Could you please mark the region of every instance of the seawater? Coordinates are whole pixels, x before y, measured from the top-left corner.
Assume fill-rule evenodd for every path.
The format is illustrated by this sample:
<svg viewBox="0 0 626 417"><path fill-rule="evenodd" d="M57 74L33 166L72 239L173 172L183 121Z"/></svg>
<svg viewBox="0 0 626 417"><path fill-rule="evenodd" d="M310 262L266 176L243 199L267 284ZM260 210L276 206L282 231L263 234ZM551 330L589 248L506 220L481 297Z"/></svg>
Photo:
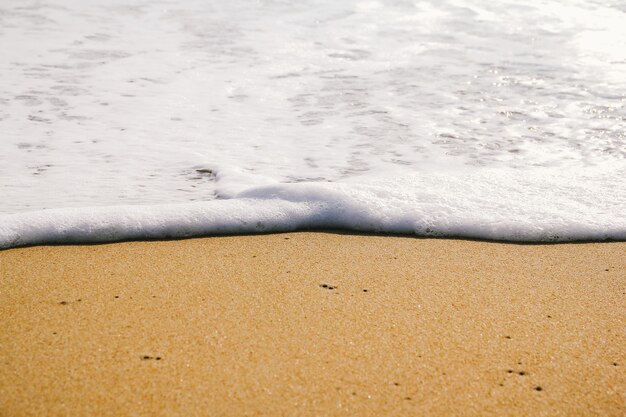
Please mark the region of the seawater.
<svg viewBox="0 0 626 417"><path fill-rule="evenodd" d="M0 247L49 242L100 241L154 237L177 237L207 234L323 228L528 241L626 239L626 4L620 0L498 0L352 1L56 0L44 1L3 0L0 9Z"/></svg>

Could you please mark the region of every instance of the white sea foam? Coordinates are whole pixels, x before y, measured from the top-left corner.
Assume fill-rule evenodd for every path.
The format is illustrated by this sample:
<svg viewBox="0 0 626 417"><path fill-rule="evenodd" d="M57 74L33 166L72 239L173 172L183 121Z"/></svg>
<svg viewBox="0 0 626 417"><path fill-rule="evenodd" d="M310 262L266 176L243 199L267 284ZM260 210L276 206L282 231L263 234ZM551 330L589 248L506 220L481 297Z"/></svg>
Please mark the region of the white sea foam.
<svg viewBox="0 0 626 417"><path fill-rule="evenodd" d="M624 187L626 175L618 176L598 170L591 175L551 170L540 174L521 177L507 171L496 169L473 174L448 173L423 176L416 174L384 179L377 178L365 182L272 184L263 179L263 185L240 188L242 184L250 185L250 176L241 181L235 174L223 175L218 184L231 198L206 202L150 206L124 206L47 210L0 217L0 248L44 243L113 241L135 239L184 237L231 233L288 231L306 229L346 229L359 231L404 233L425 236L452 236L514 241L553 241L626 239L626 219L623 212L626 200L614 191Z"/></svg>
<svg viewBox="0 0 626 417"><path fill-rule="evenodd" d="M624 239L626 211L626 25L626 8L621 0L504 0L346 1L67 0L29 1L3 0L0 9L0 246L69 241L94 241L309 228L330 228L513 240Z"/></svg>

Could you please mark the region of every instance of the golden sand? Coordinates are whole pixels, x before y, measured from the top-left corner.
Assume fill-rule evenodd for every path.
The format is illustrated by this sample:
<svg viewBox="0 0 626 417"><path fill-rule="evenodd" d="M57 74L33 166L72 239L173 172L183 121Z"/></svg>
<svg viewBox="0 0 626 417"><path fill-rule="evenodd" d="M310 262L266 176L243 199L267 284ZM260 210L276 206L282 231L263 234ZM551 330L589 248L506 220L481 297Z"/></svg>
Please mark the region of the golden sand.
<svg viewBox="0 0 626 417"><path fill-rule="evenodd" d="M0 416L155 416L287 416L542 415L624 416L626 410L626 243L527 245L322 233L289 234L210 238L161 242L134 242L105 245L37 247L0 251Z"/></svg>

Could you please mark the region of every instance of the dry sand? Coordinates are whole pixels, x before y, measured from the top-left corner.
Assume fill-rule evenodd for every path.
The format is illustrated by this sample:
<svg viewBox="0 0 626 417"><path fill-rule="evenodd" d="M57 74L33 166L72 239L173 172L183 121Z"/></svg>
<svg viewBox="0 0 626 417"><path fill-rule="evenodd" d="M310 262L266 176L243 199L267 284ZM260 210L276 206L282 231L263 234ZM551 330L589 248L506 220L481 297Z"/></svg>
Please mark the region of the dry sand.
<svg viewBox="0 0 626 417"><path fill-rule="evenodd" d="M445 415L581 415L623 416L626 412L626 243L528 245L321 233L290 234L211 238L162 242L138 242L88 246L33 247L0 251L0 416L162 415L166 416Z"/></svg>

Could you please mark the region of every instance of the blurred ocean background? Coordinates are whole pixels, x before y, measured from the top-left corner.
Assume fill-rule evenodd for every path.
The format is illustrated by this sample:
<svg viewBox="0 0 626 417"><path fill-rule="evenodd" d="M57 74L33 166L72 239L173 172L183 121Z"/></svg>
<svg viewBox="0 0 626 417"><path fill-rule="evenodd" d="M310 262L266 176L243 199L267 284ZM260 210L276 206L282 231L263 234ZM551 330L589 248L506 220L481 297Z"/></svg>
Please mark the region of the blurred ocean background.
<svg viewBox="0 0 626 417"><path fill-rule="evenodd" d="M241 0L219 1L193 0L3 0L0 6L0 239L5 246L27 242L27 235L37 232L40 239L76 239L113 240L130 236L166 236L218 232L287 230L305 227L328 227L434 235L455 235L518 240L622 239L626 237L626 7L624 0L510 0L340 1ZM110 233L104 237L94 225L104 222ZM58 228L61 217L66 220L61 238Z"/></svg>

